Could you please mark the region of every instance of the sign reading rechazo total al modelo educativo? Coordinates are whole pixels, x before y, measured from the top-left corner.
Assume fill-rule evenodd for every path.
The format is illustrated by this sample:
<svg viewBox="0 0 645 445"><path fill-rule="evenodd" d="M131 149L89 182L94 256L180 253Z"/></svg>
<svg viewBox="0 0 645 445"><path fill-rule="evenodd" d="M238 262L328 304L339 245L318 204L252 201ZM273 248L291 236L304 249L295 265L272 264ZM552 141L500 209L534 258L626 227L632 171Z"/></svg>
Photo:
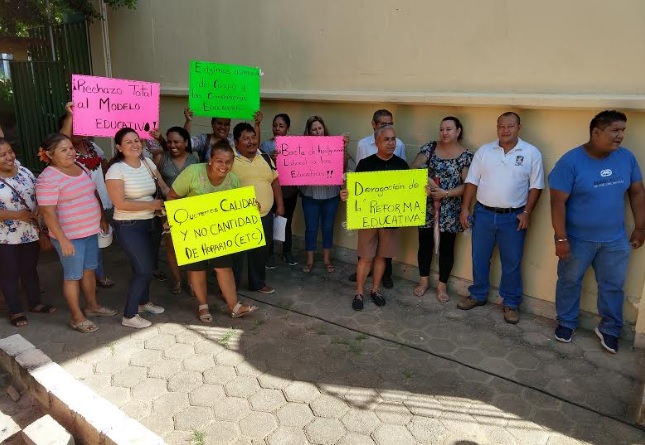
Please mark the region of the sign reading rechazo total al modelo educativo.
<svg viewBox="0 0 645 445"><path fill-rule="evenodd" d="M113 137L120 128L128 127L136 130L140 138L152 138L147 132L159 126L159 114L160 84L133 80L118 79L74 74L72 78L72 101L74 105L73 134L81 136Z"/></svg>
<svg viewBox="0 0 645 445"><path fill-rule="evenodd" d="M412 226L425 225L426 205L427 200L426 189L428 178L428 169L411 169L407 170L368 172L348 173L347 180L348 199L347 204L347 225L349 229L359 229Z"/></svg>
<svg viewBox="0 0 645 445"><path fill-rule="evenodd" d="M184 265L264 246L266 242L253 186L249 186L231 190L218 192L175 200L166 201L165 206L178 265Z"/></svg>

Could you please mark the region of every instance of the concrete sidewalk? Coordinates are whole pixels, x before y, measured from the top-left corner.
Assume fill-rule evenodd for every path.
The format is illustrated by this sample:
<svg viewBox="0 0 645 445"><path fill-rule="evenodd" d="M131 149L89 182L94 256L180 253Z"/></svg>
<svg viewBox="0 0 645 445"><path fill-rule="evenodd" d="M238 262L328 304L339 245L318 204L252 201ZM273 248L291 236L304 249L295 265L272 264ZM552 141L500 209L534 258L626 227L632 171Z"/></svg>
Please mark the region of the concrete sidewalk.
<svg viewBox="0 0 645 445"><path fill-rule="evenodd" d="M277 293L268 296L240 289L242 300L260 305L260 310L247 318L234 320L223 311L223 302L212 299L213 325L198 322L195 303L189 296L171 296L168 283L153 282L154 301L167 309L164 314L148 317L155 325L140 332L120 326L120 317L95 320L101 329L95 334L79 334L66 326L68 315L60 290L62 274L56 258L48 255L39 268L45 289L44 299L60 307L55 315L29 314L29 327L17 329L5 321L0 323L0 338L18 332L79 379L172 444L301 444L401 444L414 443L437 444L645 444L645 432L631 425L643 382L645 355L623 344L615 357L605 352L592 332L577 331L571 345L553 341L554 321L524 314L518 326L505 324L498 306L489 305L466 312L456 310L455 301L440 305L431 291L422 300L411 295L414 283L396 278L394 290L385 292L388 304L379 309L368 301L360 314L350 308L354 285L346 280L354 265L337 263L336 273L328 274L320 267L308 275L279 261L277 269L267 274ZM106 270L118 283L113 289L99 291L100 302L122 309L129 270L127 259L114 246L106 250Z"/></svg>

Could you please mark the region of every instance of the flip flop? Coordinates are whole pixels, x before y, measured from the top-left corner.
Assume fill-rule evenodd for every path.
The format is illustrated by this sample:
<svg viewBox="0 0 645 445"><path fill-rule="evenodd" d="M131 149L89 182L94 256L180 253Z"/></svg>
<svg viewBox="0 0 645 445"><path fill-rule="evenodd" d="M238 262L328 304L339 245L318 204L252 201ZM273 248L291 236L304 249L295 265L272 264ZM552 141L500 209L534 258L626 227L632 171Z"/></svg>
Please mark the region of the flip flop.
<svg viewBox="0 0 645 445"><path fill-rule="evenodd" d="M328 263L326 264L325 265L326 270L328 273L332 273L335 272L335 266L333 264L329 263Z"/></svg>
<svg viewBox="0 0 645 445"><path fill-rule="evenodd" d="M84 314L88 317L93 316L99 316L108 317L116 315L118 312L116 309L110 308L104 306L100 306L98 309L94 310L90 310L86 309Z"/></svg>
<svg viewBox="0 0 645 445"><path fill-rule="evenodd" d="M70 321L69 326L73 329L78 331L82 333L90 333L94 332L98 330L98 327L91 321L87 319L79 323L75 324Z"/></svg>
<svg viewBox="0 0 645 445"><path fill-rule="evenodd" d="M428 288L428 286L425 286L419 285L413 290L413 294L417 297L423 297L425 294Z"/></svg>
<svg viewBox="0 0 645 445"><path fill-rule="evenodd" d="M58 309L57 308L51 305L47 304L40 304L30 308L30 312L37 313L45 313L49 314L54 312Z"/></svg>
<svg viewBox="0 0 645 445"><path fill-rule="evenodd" d="M449 301L450 299L449 295L444 291L437 291L437 300L442 303L445 303Z"/></svg>
<svg viewBox="0 0 645 445"><path fill-rule="evenodd" d="M177 281L179 282L174 282L172 287L171 292L172 294L177 295L181 293L182 291L182 285L181 281Z"/></svg>
<svg viewBox="0 0 645 445"><path fill-rule="evenodd" d="M310 264L306 264L303 268L303 272L306 273L310 273L314 267L314 264L312 263Z"/></svg>
<svg viewBox="0 0 645 445"><path fill-rule="evenodd" d="M13 326L18 327L23 327L27 325L28 321L24 313L16 313L18 314L14 314L10 315L10 322Z"/></svg>
<svg viewBox="0 0 645 445"><path fill-rule="evenodd" d="M243 305L242 303L238 302L234 308L231 314L232 319L233 318L240 318L251 313L256 311L258 308L257 306L249 305ZM244 311L241 310L246 307L248 309Z"/></svg>
<svg viewBox="0 0 645 445"><path fill-rule="evenodd" d="M114 286L115 282L111 279L109 277L105 276L104 278L96 280L97 286L101 287L102 288L109 288Z"/></svg>
<svg viewBox="0 0 645 445"><path fill-rule="evenodd" d="M213 319L212 316L209 311L209 306L208 304L198 305L198 316L199 320L205 323L212 323ZM202 312L202 311L207 311L203 313Z"/></svg>

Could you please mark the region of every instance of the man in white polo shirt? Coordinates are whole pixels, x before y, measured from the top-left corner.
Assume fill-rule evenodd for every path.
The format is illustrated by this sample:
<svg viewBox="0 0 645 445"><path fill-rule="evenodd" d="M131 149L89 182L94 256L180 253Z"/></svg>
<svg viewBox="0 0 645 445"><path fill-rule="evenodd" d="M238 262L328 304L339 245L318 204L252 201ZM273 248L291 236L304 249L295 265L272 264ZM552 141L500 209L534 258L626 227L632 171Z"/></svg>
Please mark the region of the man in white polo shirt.
<svg viewBox="0 0 645 445"><path fill-rule="evenodd" d="M466 310L486 304L490 286L489 278L491 258L495 244L499 249L502 271L499 294L503 300L504 320L515 325L519 320L519 307L523 293L521 267L525 237L530 223L530 217L544 187L544 176L541 154L537 148L519 138L520 118L515 112L505 112L497 120L498 140L481 146L475 154L466 179L460 221L464 227L473 226L472 243L473 285L469 287L469 296L461 300L457 305L459 309ZM472 218L469 211L471 202L476 195L476 201Z"/></svg>
<svg viewBox="0 0 645 445"><path fill-rule="evenodd" d="M394 126L393 114L389 110L381 109L374 112L371 124L373 129L373 133L361 139L357 144L356 165L362 160L377 153L378 149L376 144L375 135L376 130L385 126ZM393 287L392 272L392 258L385 258L385 269L382 280L383 286L388 289ZM400 139L396 138L396 144L394 154L406 162L405 145ZM349 275L349 281L356 282L356 274Z"/></svg>

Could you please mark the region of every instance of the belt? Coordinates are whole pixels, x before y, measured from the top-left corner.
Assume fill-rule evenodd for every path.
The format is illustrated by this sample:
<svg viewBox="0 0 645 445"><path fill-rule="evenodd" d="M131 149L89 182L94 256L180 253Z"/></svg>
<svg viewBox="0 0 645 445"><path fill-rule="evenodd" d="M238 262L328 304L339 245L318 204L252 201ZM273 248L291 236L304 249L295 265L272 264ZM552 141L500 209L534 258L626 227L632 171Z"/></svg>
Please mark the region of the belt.
<svg viewBox="0 0 645 445"><path fill-rule="evenodd" d="M482 207L488 210L498 214L508 214L520 210L524 208L524 206L516 208L502 208L486 206L480 202L478 202Z"/></svg>

